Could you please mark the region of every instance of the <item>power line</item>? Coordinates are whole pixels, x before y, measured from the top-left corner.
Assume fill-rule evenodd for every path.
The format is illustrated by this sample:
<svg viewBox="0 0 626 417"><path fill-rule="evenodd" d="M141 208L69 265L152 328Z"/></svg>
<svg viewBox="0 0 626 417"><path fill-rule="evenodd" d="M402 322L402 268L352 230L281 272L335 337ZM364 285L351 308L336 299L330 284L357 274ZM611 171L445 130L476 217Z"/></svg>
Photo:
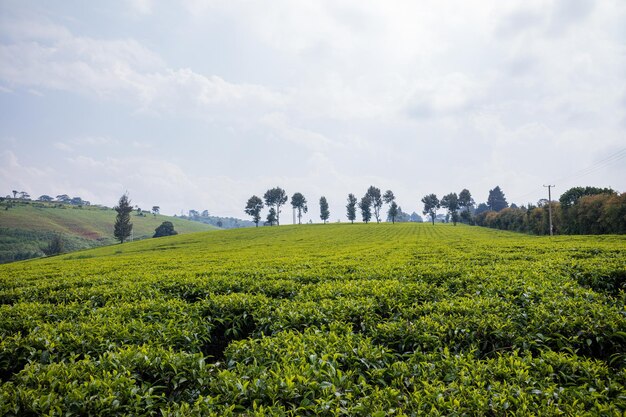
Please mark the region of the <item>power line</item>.
<svg viewBox="0 0 626 417"><path fill-rule="evenodd" d="M557 179L555 182L560 182L569 181L580 178L610 166L623 159L626 158L626 148L622 148L606 157L597 161L593 164L587 167Z"/></svg>
<svg viewBox="0 0 626 417"><path fill-rule="evenodd" d="M548 200L549 216L549 220L550 236L553 236L553 228L552 215L551 188L556 186L554 185L544 185L542 186L548 188Z"/></svg>
<svg viewBox="0 0 626 417"><path fill-rule="evenodd" d="M552 182L556 183L567 183L579 179L613 165L626 158L626 148L622 148L584 168L561 177ZM520 202L525 198L537 193L536 189L518 197L516 201Z"/></svg>

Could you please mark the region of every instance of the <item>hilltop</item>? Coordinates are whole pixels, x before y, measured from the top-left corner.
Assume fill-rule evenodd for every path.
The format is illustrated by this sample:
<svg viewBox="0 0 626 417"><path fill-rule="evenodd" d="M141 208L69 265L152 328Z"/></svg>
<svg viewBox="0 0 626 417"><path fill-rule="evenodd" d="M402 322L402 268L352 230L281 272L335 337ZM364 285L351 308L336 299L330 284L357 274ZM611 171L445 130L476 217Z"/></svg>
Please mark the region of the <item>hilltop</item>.
<svg viewBox="0 0 626 417"><path fill-rule="evenodd" d="M65 251L72 251L117 243L112 235L116 213L113 209L101 206L79 206L68 204L12 200L9 209L5 211L8 201L0 207L0 263L43 256L43 249L56 233L62 237ZM164 221L172 222L176 231L181 234L219 229L217 227L168 216L143 212L139 215L135 210L131 216L133 227L133 240L139 240L152 237L156 228Z"/></svg>
<svg viewBox="0 0 626 417"><path fill-rule="evenodd" d="M626 257L626 235L537 237L465 225L388 224L329 224L251 228L150 239L25 262L0 265L0 410L3 415L221 415L388 415L391 409L394 415L619 415L626 406L626 318L623 313Z"/></svg>

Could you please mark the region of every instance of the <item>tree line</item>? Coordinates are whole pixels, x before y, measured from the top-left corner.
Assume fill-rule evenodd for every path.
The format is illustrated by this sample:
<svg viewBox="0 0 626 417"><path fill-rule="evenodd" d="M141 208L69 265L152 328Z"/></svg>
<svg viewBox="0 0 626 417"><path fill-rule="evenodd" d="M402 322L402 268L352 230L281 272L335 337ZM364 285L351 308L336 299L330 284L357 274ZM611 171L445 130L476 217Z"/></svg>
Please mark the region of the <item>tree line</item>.
<svg viewBox="0 0 626 417"><path fill-rule="evenodd" d="M54 203L59 203L80 206L88 206L92 204L88 201L84 200L80 197L71 197L66 194L57 195L56 197L52 197L46 194L45 194L38 197L35 201L39 202ZM5 200L15 200L32 201L31 197L29 193L25 191L12 190L12 197L10 193L4 197L0 197L0 201Z"/></svg>
<svg viewBox="0 0 626 417"><path fill-rule="evenodd" d="M626 193L618 193L610 188L588 187L572 187L561 195L558 201L541 200L535 205L531 204L519 207L513 205L496 210L487 210L477 213L475 217L475 223L480 226L541 235L550 234L550 224L549 215L552 210L552 221L553 233L560 234L626 234Z"/></svg>
<svg viewBox="0 0 626 417"><path fill-rule="evenodd" d="M400 218L404 221L422 221L416 213L412 215L405 214L395 201L395 196L391 189L382 194L380 189L374 186L370 186L360 201L354 194L350 193L347 198L346 213L348 219L352 224L357 218L357 208L364 223L369 223L373 216L378 224L382 219L381 211L384 204L388 204L387 219L393 223ZM251 196L248 200L244 209L245 213L250 216L257 227L261 220L261 212L265 206L269 208L264 225L272 226L280 224L281 207L289 200L286 191L279 186L266 191L262 199L256 195ZM296 214L299 224L301 224L302 215L308 212L308 201L302 193L296 191L291 198L290 203ZM330 217L329 204L325 196L319 198L320 218L326 224Z"/></svg>
<svg viewBox="0 0 626 417"><path fill-rule="evenodd" d="M425 195L421 200L424 206L422 213L429 218L433 225L437 221L467 224L535 234L550 234L549 210L552 210L553 233L570 234L589 234L626 233L626 193L620 194L609 188L587 187L574 187L565 192L560 198L558 202L541 200L535 205L529 203L525 206L510 205L501 187L497 186L490 190L487 201L477 205L468 189L446 194L440 199L433 193ZM346 217L353 224L359 213L363 223L368 223L374 219L379 224L382 220L381 210L387 205L387 221L395 223L397 219L416 221L422 220L415 212L410 216L402 211L395 201L395 196L391 189L382 194L380 189L371 185L359 200L352 192L347 196ZM261 212L264 207L270 208L264 224L270 226L279 225L281 209L288 201L287 193L279 186L266 191L262 199L254 195L246 202L245 213L251 216L257 228L261 219ZM301 224L302 215L308 211L307 200L299 191L291 197L291 204L297 215L298 224ZM320 197L320 217L325 224L330 215L326 198ZM437 212L441 209L445 209L445 216Z"/></svg>

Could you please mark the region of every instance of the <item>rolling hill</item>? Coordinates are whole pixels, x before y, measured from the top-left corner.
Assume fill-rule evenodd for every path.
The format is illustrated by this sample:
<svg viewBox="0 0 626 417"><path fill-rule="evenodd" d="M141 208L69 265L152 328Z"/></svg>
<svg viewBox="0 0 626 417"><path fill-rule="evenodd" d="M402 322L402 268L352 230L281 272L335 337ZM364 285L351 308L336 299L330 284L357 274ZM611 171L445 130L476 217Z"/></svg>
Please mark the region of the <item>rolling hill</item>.
<svg viewBox="0 0 626 417"><path fill-rule="evenodd" d="M626 406L626 316L624 310L626 235L537 237L474 227L407 223L403 224L331 224L251 228L150 239L25 262L0 265L0 415L151 415L184 416L283 415L287 416L488 415L621 415Z"/></svg>
<svg viewBox="0 0 626 417"><path fill-rule="evenodd" d="M116 243L113 234L116 212L110 208L98 206L77 206L55 203L47 203L30 201L14 202L6 211L7 201L0 206L0 263L43 256L42 248L45 248L55 234L59 234L63 240L65 251L72 251ZM133 240L140 240L153 236L155 228L165 221L171 221L179 234L220 229L213 226L167 216L142 213L142 216L133 211L131 216L133 225Z"/></svg>

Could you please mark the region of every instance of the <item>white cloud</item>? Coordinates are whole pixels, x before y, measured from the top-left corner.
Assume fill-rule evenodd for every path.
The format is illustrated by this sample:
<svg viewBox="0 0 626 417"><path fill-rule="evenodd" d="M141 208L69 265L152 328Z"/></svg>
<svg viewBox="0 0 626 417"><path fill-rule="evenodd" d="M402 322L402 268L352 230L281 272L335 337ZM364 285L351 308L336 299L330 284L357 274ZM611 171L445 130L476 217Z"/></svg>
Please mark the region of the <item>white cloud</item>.
<svg viewBox="0 0 626 417"><path fill-rule="evenodd" d="M215 75L205 76L188 69L171 69L166 67L159 56L132 39L118 40L101 40L74 36L66 32L68 36L58 37L52 36L35 42L20 40L12 43L0 45L0 78L9 85L68 91L96 97L126 102L145 113L171 113L204 118L211 120L230 117L239 120L253 115L258 116L273 108L282 106L286 100L281 94L259 85L231 83Z"/></svg>
<svg viewBox="0 0 626 417"><path fill-rule="evenodd" d="M48 179L56 176L59 173L50 167L43 168L23 165L13 151L5 150L0 152L0 189L2 193L12 190L25 191L30 193L32 197L36 197L33 193L32 184L37 184L44 182Z"/></svg>
<svg viewBox="0 0 626 417"><path fill-rule="evenodd" d="M132 10L142 15L148 15L152 13L153 5L153 0L127 0Z"/></svg>
<svg viewBox="0 0 626 417"><path fill-rule="evenodd" d="M66 152L71 152L74 150L73 147L66 143L62 142L56 142L52 145L57 149Z"/></svg>
<svg viewBox="0 0 626 417"><path fill-rule="evenodd" d="M315 207L320 194L328 196L334 216L342 217L346 193L361 195L369 184L393 189L404 209L413 212L421 195L431 192L442 194L468 186L479 202L498 183L511 198L522 195L561 173L573 172L623 144L626 126L625 82L626 52L624 23L626 4L620 0L538 0L488 1L470 5L459 0L450 2L288 1L263 2L186 0L180 5L128 0L119 11L119 4L105 7L112 18L102 23L87 20L78 7L69 18L60 12L29 19L0 21L0 88L3 101L35 100L45 114L47 102L62 106L52 91L68 92L76 100L122 108L110 113L132 113L125 122L92 115L95 125L78 124L73 133L53 132L55 147L80 174L72 178L56 163L56 183L103 194L91 200L112 203L127 187L141 204L156 203L171 210L198 208L240 216L245 199L275 185L304 193ZM142 158L120 158L113 145L123 143L141 150ZM1 134L19 137L20 127L9 120ZM604 171L588 179L598 184L617 171ZM48 131L20 139L41 144ZM29 89L44 93L44 98L26 96ZM140 13L142 26L135 25Z"/></svg>

